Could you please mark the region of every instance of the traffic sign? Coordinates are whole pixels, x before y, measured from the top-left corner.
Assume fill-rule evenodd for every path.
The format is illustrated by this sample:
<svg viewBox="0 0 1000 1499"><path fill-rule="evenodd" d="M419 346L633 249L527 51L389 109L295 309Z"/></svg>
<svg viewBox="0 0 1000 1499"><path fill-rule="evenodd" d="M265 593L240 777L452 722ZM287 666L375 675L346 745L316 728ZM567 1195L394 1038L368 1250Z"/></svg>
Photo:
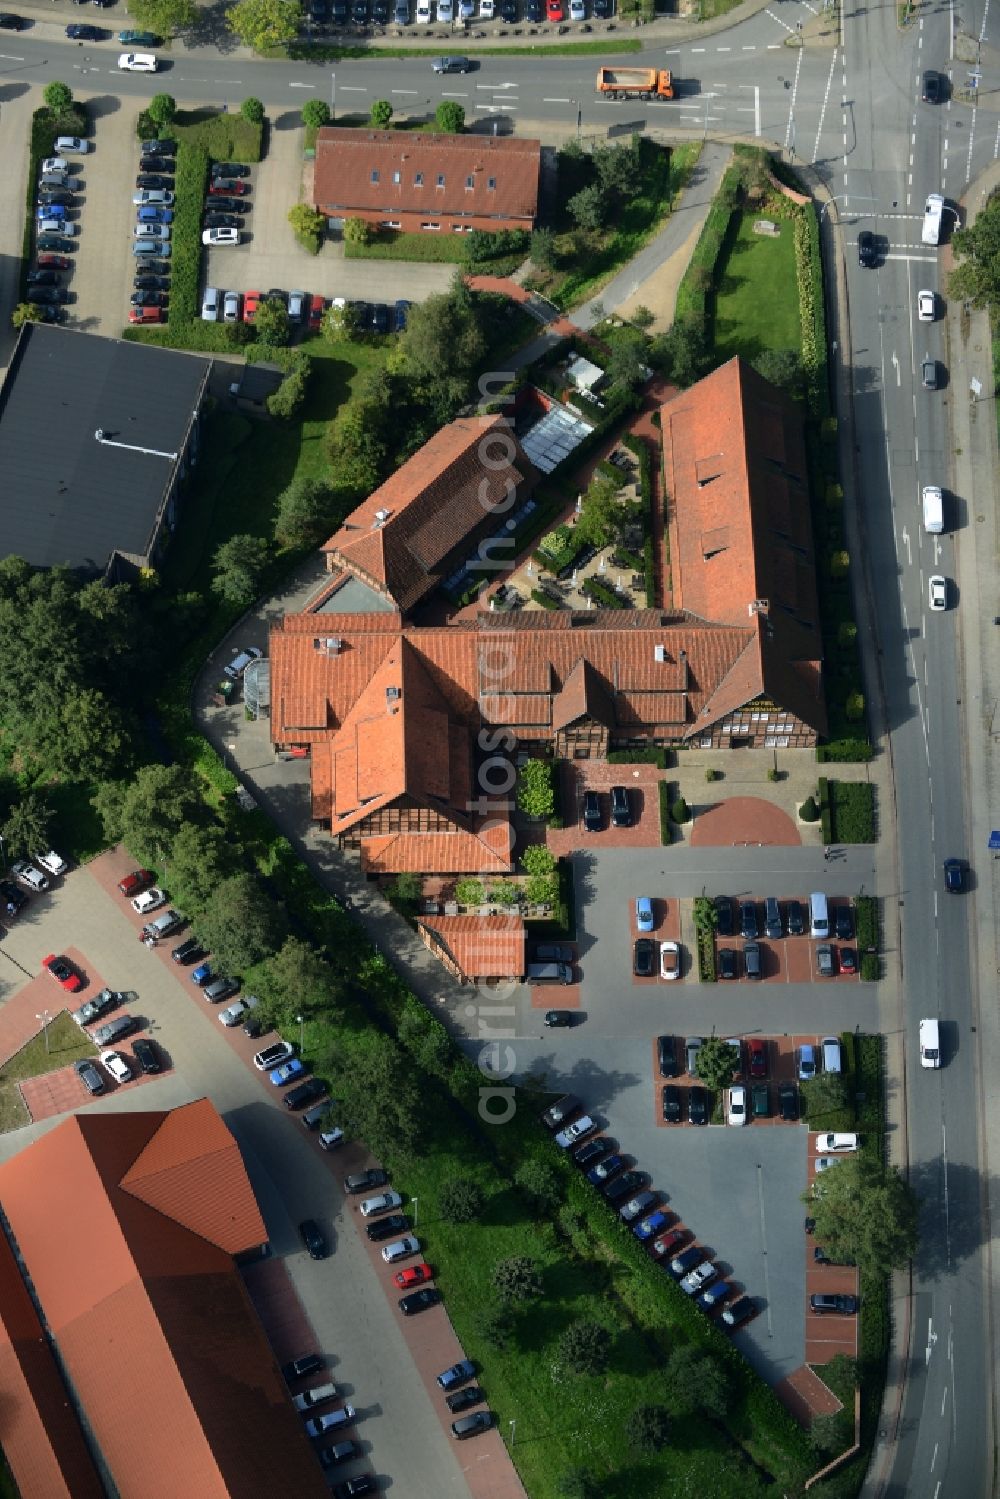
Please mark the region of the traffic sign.
<svg viewBox="0 0 1000 1499"><path fill-rule="evenodd" d="M990 850L1000 850L1000 830L993 830L991 832L988 846Z"/></svg>

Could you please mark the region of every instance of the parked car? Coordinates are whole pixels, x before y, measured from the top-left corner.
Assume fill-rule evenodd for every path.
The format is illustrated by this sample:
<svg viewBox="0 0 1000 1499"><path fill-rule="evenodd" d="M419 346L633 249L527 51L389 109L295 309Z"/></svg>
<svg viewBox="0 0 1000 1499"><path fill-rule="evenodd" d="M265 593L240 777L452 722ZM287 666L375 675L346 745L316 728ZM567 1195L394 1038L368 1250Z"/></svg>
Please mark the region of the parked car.
<svg viewBox="0 0 1000 1499"><path fill-rule="evenodd" d="M429 1264L422 1262L398 1271L393 1277L395 1285L402 1290L419 1285L433 1278L433 1272ZM383 1247L381 1252L383 1259L390 1264L411 1253L419 1252L419 1242L410 1236L408 1238ZM415 1250L410 1245L417 1245Z"/></svg>
<svg viewBox="0 0 1000 1499"><path fill-rule="evenodd" d="M71 269L73 262L68 256L52 253L42 252L35 257L39 267L57 270L67 270Z"/></svg>
<svg viewBox="0 0 1000 1499"><path fill-rule="evenodd" d="M573 1159L578 1168L585 1169L603 1156L610 1149L607 1139L592 1137L572 1151Z"/></svg>
<svg viewBox="0 0 1000 1499"><path fill-rule="evenodd" d="M628 1170L604 1185L601 1190L606 1200L612 1203L620 1201L644 1187L648 1179L646 1172L635 1170Z"/></svg>
<svg viewBox="0 0 1000 1499"><path fill-rule="evenodd" d="M305 1422L305 1430L310 1437L317 1438L325 1436L328 1432L339 1429L344 1425L354 1421L356 1417L356 1410L350 1405L345 1403L342 1408L311 1418Z"/></svg>
<svg viewBox="0 0 1000 1499"><path fill-rule="evenodd" d="M838 951L837 960L840 973L852 975L857 973L858 969L856 952L853 948L841 947Z"/></svg>
<svg viewBox="0 0 1000 1499"><path fill-rule="evenodd" d="M50 954L43 959L43 966L66 992L76 993L83 987L83 980L77 968L63 955Z"/></svg>
<svg viewBox="0 0 1000 1499"><path fill-rule="evenodd" d="M368 1170L350 1175L343 1180L343 1191L348 1194L354 1194L381 1186L388 1181L388 1173L381 1168L369 1168Z"/></svg>
<svg viewBox="0 0 1000 1499"><path fill-rule="evenodd" d="M28 902L28 896L10 880L0 880L0 903L8 916L16 916Z"/></svg>
<svg viewBox="0 0 1000 1499"><path fill-rule="evenodd" d="M720 1320L727 1328L735 1328L751 1317L756 1309L755 1304L750 1297L743 1295L723 1308Z"/></svg>
<svg viewBox="0 0 1000 1499"><path fill-rule="evenodd" d="M290 1384L324 1369L325 1365L323 1358L318 1353L310 1353L290 1361L283 1365L281 1370L282 1376L286 1383Z"/></svg>
<svg viewBox="0 0 1000 1499"><path fill-rule="evenodd" d="M451 1423L452 1432L456 1439L461 1440L467 1439L492 1428L494 1424L494 1418L492 1412L487 1410L470 1413ZM439 0L439 18L444 0Z"/></svg>
<svg viewBox="0 0 1000 1499"><path fill-rule="evenodd" d="M262 653L260 649L250 645L238 651L230 662L223 667L224 674L232 680L239 680L243 675L248 667L253 662L261 659Z"/></svg>
<svg viewBox="0 0 1000 1499"><path fill-rule="evenodd" d="M766 1078L768 1069L767 1042L759 1037L748 1038L747 1044L746 1042L749 1061L749 1074L751 1078Z"/></svg>
<svg viewBox="0 0 1000 1499"><path fill-rule="evenodd" d="M817 972L820 977L830 977L834 975L835 969L832 946L825 944L819 944L815 951Z"/></svg>
<svg viewBox="0 0 1000 1499"><path fill-rule="evenodd" d="M362 1201L359 1208L362 1217L374 1216L390 1209L395 1209L401 1206L402 1200L400 1194L394 1190L390 1189L380 1194Z"/></svg>
<svg viewBox="0 0 1000 1499"><path fill-rule="evenodd" d="M799 936L805 933L805 914L803 904L797 900L788 901L786 912L786 921L787 931L790 936Z"/></svg>
<svg viewBox="0 0 1000 1499"><path fill-rule="evenodd" d="M123 30L118 33L117 39L120 44L142 47L154 47L159 44L160 38L152 32L137 30Z"/></svg>
<svg viewBox="0 0 1000 1499"><path fill-rule="evenodd" d="M720 895L715 897L714 904L717 916L716 932L719 937L732 937L734 933L734 925L733 902L728 896Z"/></svg>
<svg viewBox="0 0 1000 1499"><path fill-rule="evenodd" d="M679 1070L676 1043L676 1038L672 1035L660 1035L657 1039L657 1055L660 1078L671 1078L677 1076Z"/></svg>
<svg viewBox="0 0 1000 1499"><path fill-rule="evenodd" d="M638 932L650 932L656 926L652 902L649 897L641 896L636 899L636 924Z"/></svg>
<svg viewBox="0 0 1000 1499"><path fill-rule="evenodd" d="M435 1287L423 1287L418 1290L400 1298L398 1304L400 1311L406 1316L419 1313L439 1304L443 1299L440 1291Z"/></svg>
<svg viewBox="0 0 1000 1499"><path fill-rule="evenodd" d="M220 976L205 986L203 990L204 997L209 1003L217 1004L237 993L240 986L239 980L226 976Z"/></svg>
<svg viewBox="0 0 1000 1499"><path fill-rule="evenodd" d="M134 256L146 258L151 256L170 257L172 253L172 246L170 242L159 240L149 237L144 237L133 242L132 250Z"/></svg>
<svg viewBox="0 0 1000 1499"><path fill-rule="evenodd" d="M851 1153L856 1152L859 1147L859 1137L857 1133L849 1132L824 1132L816 1136L815 1149L817 1154L828 1153L832 1154Z"/></svg>
<svg viewBox="0 0 1000 1499"><path fill-rule="evenodd" d="M651 1252L656 1259L661 1260L672 1254L675 1249L690 1237L690 1232L682 1227L678 1227L658 1236L650 1246Z"/></svg>
<svg viewBox="0 0 1000 1499"><path fill-rule="evenodd" d="M559 1099L542 1113L541 1120L544 1125L551 1130L559 1129L581 1108L580 1101L576 1096L567 1094Z"/></svg>
<svg viewBox="0 0 1000 1499"><path fill-rule="evenodd" d="M202 245L213 247L239 246L240 242L240 230L233 228L223 228L209 228L202 232Z"/></svg>
<svg viewBox="0 0 1000 1499"><path fill-rule="evenodd" d="M798 1062L797 1073L799 1080L808 1080L816 1076L816 1054L815 1047L811 1044L803 1044L798 1050Z"/></svg>
<svg viewBox="0 0 1000 1499"><path fill-rule="evenodd" d="M729 981L738 978L738 964L736 950L728 947L720 947L717 952L717 971L719 979Z"/></svg>
<svg viewBox="0 0 1000 1499"><path fill-rule="evenodd" d="M446 1405L452 1413L461 1413L480 1403L486 1398L484 1393L478 1385L470 1385L446 1396Z"/></svg>
<svg viewBox="0 0 1000 1499"><path fill-rule="evenodd" d="M174 962L184 965L188 964L204 956L204 949L198 939L192 936L171 950L171 957Z"/></svg>
<svg viewBox="0 0 1000 1499"><path fill-rule="evenodd" d="M583 805L583 821L584 829L589 832L601 831L603 824L603 819L599 794L594 790L588 790L584 792Z"/></svg>
<svg viewBox="0 0 1000 1499"><path fill-rule="evenodd" d="M574 959L574 950L571 945L560 943L540 943L533 946L531 961L540 963L547 962L573 963Z"/></svg>
<svg viewBox="0 0 1000 1499"><path fill-rule="evenodd" d="M688 1295L694 1295L718 1275L717 1269L710 1260L703 1260L682 1278L680 1282L681 1289Z"/></svg>
<svg viewBox="0 0 1000 1499"><path fill-rule="evenodd" d="M25 860L16 860L11 865L11 873L26 887L36 893L49 890L49 880L41 871Z"/></svg>
<svg viewBox="0 0 1000 1499"><path fill-rule="evenodd" d="M160 887L152 886L133 898L131 904L134 911L140 915L145 915L165 905L167 898L165 893Z"/></svg>
<svg viewBox="0 0 1000 1499"><path fill-rule="evenodd" d="M708 1099L706 1090L700 1086L694 1086L689 1089L688 1098L688 1115L689 1123L693 1125L708 1125Z"/></svg>
<svg viewBox="0 0 1000 1499"><path fill-rule="evenodd" d="M674 980L680 977L681 965L679 944L674 941L662 941L659 946L660 968L660 977L664 980Z"/></svg>
<svg viewBox="0 0 1000 1499"><path fill-rule="evenodd" d="M87 1091L92 1095L97 1095L103 1093L105 1088L105 1082L97 1068L90 1059L85 1058L74 1062L74 1069Z"/></svg>
<svg viewBox="0 0 1000 1499"><path fill-rule="evenodd" d="M99 991L95 996L71 1013L71 1017L81 1028L87 1026L104 1014L115 1008L125 1000L125 994L106 987Z"/></svg>
<svg viewBox="0 0 1000 1499"><path fill-rule="evenodd" d="M634 1235L641 1241L651 1240L666 1227L668 1220L668 1215L661 1210L656 1210L640 1220L633 1228Z"/></svg>
<svg viewBox="0 0 1000 1499"><path fill-rule="evenodd" d="M92 1034L93 1041L99 1047L110 1047L139 1028L139 1020L131 1015L124 1015L96 1029Z"/></svg>
<svg viewBox="0 0 1000 1499"><path fill-rule="evenodd" d="M555 1143L562 1149L567 1149L595 1131L597 1127L593 1119L587 1115L583 1115L555 1135Z"/></svg>
<svg viewBox="0 0 1000 1499"><path fill-rule="evenodd" d="M588 1182L599 1188L624 1166L624 1157L617 1152L613 1152L588 1170L586 1174Z"/></svg>
<svg viewBox="0 0 1000 1499"><path fill-rule="evenodd" d="M304 1075L306 1071L305 1065L300 1058L294 1056L270 1071L267 1075L272 1086L283 1088Z"/></svg>
<svg viewBox="0 0 1000 1499"><path fill-rule="evenodd" d="M458 1388L466 1383L475 1376L475 1365L470 1359L462 1359L437 1376L437 1382L440 1388L446 1392Z"/></svg>
<svg viewBox="0 0 1000 1499"><path fill-rule="evenodd" d="M149 1075L160 1074L161 1066L158 1050L156 1043L149 1039L140 1037L134 1040L132 1046L133 1054L143 1073Z"/></svg>
<svg viewBox="0 0 1000 1499"><path fill-rule="evenodd" d="M653 1208L659 1195L654 1191L647 1189L628 1199L619 1209L619 1216L622 1222L629 1224L642 1217Z"/></svg>
<svg viewBox="0 0 1000 1499"><path fill-rule="evenodd" d="M662 1114L664 1122L674 1124L681 1122L682 1112L682 1099L681 1090L675 1085L668 1085L663 1088L662 1105Z"/></svg>
<svg viewBox="0 0 1000 1499"><path fill-rule="evenodd" d="M211 178L226 178L233 179L250 177L251 173L250 166L242 163L226 162L213 162L211 166Z"/></svg>
<svg viewBox="0 0 1000 1499"><path fill-rule="evenodd" d="M751 1114L753 1119L762 1119L771 1117L770 1096L768 1084L764 1082L755 1082L750 1086Z"/></svg>
<svg viewBox="0 0 1000 1499"><path fill-rule="evenodd" d="M698 1245L692 1245L670 1261L669 1267L672 1274L679 1278L687 1273L702 1261L703 1251Z"/></svg>
<svg viewBox="0 0 1000 1499"><path fill-rule="evenodd" d="M235 291L226 291L223 303L223 321L227 323L235 323L240 321L242 295Z"/></svg>
<svg viewBox="0 0 1000 1499"><path fill-rule="evenodd" d="M298 1224L298 1231L304 1245L312 1259L317 1260L326 1258L328 1253L328 1247L324 1236L315 1221L307 1218Z"/></svg>
<svg viewBox="0 0 1000 1499"><path fill-rule="evenodd" d="M845 1315L855 1315L858 1309L858 1299L855 1295L831 1293L812 1293L809 1299L811 1313L835 1313Z"/></svg>
<svg viewBox="0 0 1000 1499"><path fill-rule="evenodd" d="M121 1084L131 1080L133 1076L132 1070L119 1052L115 1050L105 1050L100 1053L100 1061L112 1077L116 1083Z"/></svg>
<svg viewBox="0 0 1000 1499"><path fill-rule="evenodd" d="M816 1175L820 1174L842 1162L843 1157L840 1155L821 1155L816 1159L815 1166Z"/></svg>
<svg viewBox="0 0 1000 1499"><path fill-rule="evenodd" d="M685 1042L685 1049L686 1071L688 1075L693 1077L697 1076L697 1069L698 1053L703 1043L703 1038L697 1037L688 1037Z"/></svg>
<svg viewBox="0 0 1000 1499"><path fill-rule="evenodd" d="M697 1304L703 1311L712 1311L718 1308L726 1298L732 1294L734 1288L731 1283L721 1280L712 1284L697 1297Z"/></svg>
<svg viewBox="0 0 1000 1499"><path fill-rule="evenodd" d="M650 938L637 938L634 945L633 967L634 975L642 977L653 977L655 970L657 948L656 943Z"/></svg>
<svg viewBox="0 0 1000 1499"><path fill-rule="evenodd" d="M779 1112L781 1119L785 1122L796 1122L799 1117L799 1099L798 1090L795 1084L790 1082L784 1082L779 1085L778 1093L779 1099Z"/></svg>
<svg viewBox="0 0 1000 1499"><path fill-rule="evenodd" d="M66 39L86 41L101 41L107 36L107 32L102 28L89 24L71 23L65 27Z"/></svg>
<svg viewBox="0 0 1000 1499"><path fill-rule="evenodd" d="M543 1019L544 1026L548 1028L571 1028L574 1023L574 1016L573 1011L554 1009L545 1012Z"/></svg>
<svg viewBox="0 0 1000 1499"><path fill-rule="evenodd" d="M741 1084L731 1087L727 1090L726 1105L726 1124L730 1126L743 1126L748 1122L747 1101L747 1088Z"/></svg>
<svg viewBox="0 0 1000 1499"><path fill-rule="evenodd" d="M366 1225L366 1235L371 1242L379 1242L403 1235L412 1227L405 1214L393 1213Z"/></svg>

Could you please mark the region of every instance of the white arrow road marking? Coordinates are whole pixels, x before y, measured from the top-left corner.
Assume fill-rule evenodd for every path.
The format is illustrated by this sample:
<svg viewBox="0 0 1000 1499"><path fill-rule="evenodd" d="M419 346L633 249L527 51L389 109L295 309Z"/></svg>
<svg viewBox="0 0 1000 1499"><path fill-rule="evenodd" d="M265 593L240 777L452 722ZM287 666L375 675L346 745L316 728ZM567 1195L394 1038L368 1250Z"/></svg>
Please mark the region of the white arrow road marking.
<svg viewBox="0 0 1000 1499"><path fill-rule="evenodd" d="M891 362L895 369L897 381L897 387L901 386L901 370L898 356L894 350L891 356Z"/></svg>
<svg viewBox="0 0 1000 1499"><path fill-rule="evenodd" d="M904 525L902 532L902 540L907 552L907 559L908 565L912 565L912 557L910 536Z"/></svg>

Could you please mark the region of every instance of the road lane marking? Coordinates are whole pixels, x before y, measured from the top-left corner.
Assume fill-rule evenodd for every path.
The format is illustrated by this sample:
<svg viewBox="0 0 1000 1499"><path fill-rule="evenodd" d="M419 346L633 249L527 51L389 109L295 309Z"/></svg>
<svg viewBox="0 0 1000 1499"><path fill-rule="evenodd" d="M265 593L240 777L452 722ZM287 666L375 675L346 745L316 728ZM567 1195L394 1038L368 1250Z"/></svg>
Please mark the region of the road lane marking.
<svg viewBox="0 0 1000 1499"><path fill-rule="evenodd" d="M942 1143L943 1187L945 1229L946 1247L946 1260L949 1270L951 1269L950 1216L950 1205L948 1183L948 1167L946 1125L942 1121ZM937 916L937 894L935 890L935 920ZM942 1416L945 1408L942 1404Z"/></svg>
<svg viewBox="0 0 1000 1499"><path fill-rule="evenodd" d="M804 49L799 47L789 105L789 113L784 144L785 150L789 150L794 124L794 116L801 65L804 54Z"/></svg>
<svg viewBox="0 0 1000 1499"><path fill-rule="evenodd" d="M765 13L789 34L796 34L796 28L782 21L769 7L765 9Z"/></svg>
<svg viewBox="0 0 1000 1499"><path fill-rule="evenodd" d="M935 1443L930 1464L930 1471L933 1472L936 1462L938 1452L939 1444Z"/></svg>
<svg viewBox="0 0 1000 1499"><path fill-rule="evenodd" d="M416 95L419 91L404 89L394 89L390 91L392 95Z"/></svg>
<svg viewBox="0 0 1000 1499"><path fill-rule="evenodd" d="M288 87L293 88L315 89L318 86L314 83L295 82L294 81L289 83Z"/></svg>
<svg viewBox="0 0 1000 1499"><path fill-rule="evenodd" d="M468 93L452 93L446 92L441 96L445 98L468 98Z"/></svg>
<svg viewBox="0 0 1000 1499"><path fill-rule="evenodd" d="M551 103L558 103L565 104L571 102L569 98L560 98L544 97L542 102Z"/></svg>
<svg viewBox="0 0 1000 1499"><path fill-rule="evenodd" d="M10 60L20 62L24 62L25 58L7 54L0 54L0 60Z"/></svg>
<svg viewBox="0 0 1000 1499"><path fill-rule="evenodd" d="M367 87L341 85L339 92L343 93L350 92L366 92L368 91Z"/></svg>
<svg viewBox="0 0 1000 1499"><path fill-rule="evenodd" d="M831 62L830 69L821 107L811 164L815 164L818 158L820 138L822 133L827 105L833 80L835 66L837 59L837 49L835 48Z"/></svg>

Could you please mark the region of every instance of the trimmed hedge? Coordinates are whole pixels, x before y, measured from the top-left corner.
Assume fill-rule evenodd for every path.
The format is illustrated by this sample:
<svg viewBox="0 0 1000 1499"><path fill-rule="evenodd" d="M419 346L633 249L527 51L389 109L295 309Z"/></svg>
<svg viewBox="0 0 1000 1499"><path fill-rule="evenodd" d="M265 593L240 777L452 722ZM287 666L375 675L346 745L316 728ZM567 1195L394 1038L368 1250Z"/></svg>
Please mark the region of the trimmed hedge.
<svg viewBox="0 0 1000 1499"><path fill-rule="evenodd" d="M585 580L580 591L585 595L593 598L599 606L613 609L623 609L627 607L625 600L611 587L593 576Z"/></svg>
<svg viewBox="0 0 1000 1499"><path fill-rule="evenodd" d="M35 232L35 209L37 186L40 173L40 164L43 159L52 155L58 127L50 110L44 106L33 111L30 136L28 174L26 192L26 213L23 235L19 301L23 300L26 289L26 278L34 250Z"/></svg>
<svg viewBox="0 0 1000 1499"><path fill-rule="evenodd" d="M668 768L668 750L661 746L626 748L618 750L609 751L606 758L608 764L651 764L662 770Z"/></svg>
<svg viewBox="0 0 1000 1499"><path fill-rule="evenodd" d="M209 155L203 146L181 139L178 144L176 163L174 220L172 232L171 283L168 323L185 324L197 319L200 325L199 293L202 251L201 238L201 222L209 171Z"/></svg>
<svg viewBox="0 0 1000 1499"><path fill-rule="evenodd" d="M658 788L660 829L661 844L668 845L672 843L673 839L670 812L670 786L666 781L659 781Z"/></svg>
<svg viewBox="0 0 1000 1499"><path fill-rule="evenodd" d="M816 760L822 763L848 763L869 762L874 756L874 748L867 740L845 738L816 746Z"/></svg>
<svg viewBox="0 0 1000 1499"><path fill-rule="evenodd" d="M712 289L717 266L736 207L742 174L738 165L732 165L727 170L709 212L687 268L678 288L675 309L675 321L679 322L692 316L704 319L707 315L709 294Z"/></svg>
<svg viewBox="0 0 1000 1499"><path fill-rule="evenodd" d="M831 841L838 844L863 844L875 842L877 838L875 812L875 787L868 782L847 782L830 780L828 784Z"/></svg>
<svg viewBox="0 0 1000 1499"><path fill-rule="evenodd" d="M553 611L560 609L560 604L548 594L538 589L532 589L530 595L531 599L545 609Z"/></svg>
<svg viewBox="0 0 1000 1499"><path fill-rule="evenodd" d="M652 495L652 462L649 443L631 434L625 434L622 440L623 444L638 457L640 476L639 483L645 535L641 565L644 579L645 603L649 609L657 606L653 530Z"/></svg>

